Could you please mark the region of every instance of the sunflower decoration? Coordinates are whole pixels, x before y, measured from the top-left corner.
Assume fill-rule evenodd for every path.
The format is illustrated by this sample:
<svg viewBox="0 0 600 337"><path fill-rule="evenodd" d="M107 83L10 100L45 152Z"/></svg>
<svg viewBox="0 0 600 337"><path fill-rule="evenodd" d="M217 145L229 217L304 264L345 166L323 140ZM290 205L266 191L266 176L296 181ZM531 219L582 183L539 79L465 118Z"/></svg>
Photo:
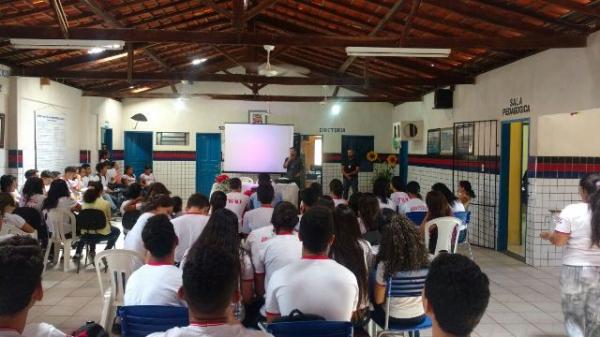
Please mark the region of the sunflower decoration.
<svg viewBox="0 0 600 337"><path fill-rule="evenodd" d="M396 166L398 162L398 157L396 155L392 154L387 156L387 164L392 168Z"/></svg>
<svg viewBox="0 0 600 337"><path fill-rule="evenodd" d="M375 162L378 158L378 154L374 151L369 151L366 157L369 162Z"/></svg>

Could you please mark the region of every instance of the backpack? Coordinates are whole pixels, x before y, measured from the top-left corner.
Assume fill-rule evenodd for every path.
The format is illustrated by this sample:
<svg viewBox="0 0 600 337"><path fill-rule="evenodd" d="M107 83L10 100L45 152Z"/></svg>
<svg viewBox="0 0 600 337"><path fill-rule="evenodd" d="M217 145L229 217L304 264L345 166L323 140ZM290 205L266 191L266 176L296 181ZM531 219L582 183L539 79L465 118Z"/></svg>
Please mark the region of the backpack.
<svg viewBox="0 0 600 337"><path fill-rule="evenodd" d="M73 337L109 337L109 335L104 328L100 325L92 321L88 321L82 326L78 329L72 332L71 335Z"/></svg>
<svg viewBox="0 0 600 337"><path fill-rule="evenodd" d="M311 321L323 321L327 320L323 317L318 315L312 314L305 314L300 311L301 310L295 309L291 311L289 315L280 317L279 318L274 320L272 323L292 322Z"/></svg>

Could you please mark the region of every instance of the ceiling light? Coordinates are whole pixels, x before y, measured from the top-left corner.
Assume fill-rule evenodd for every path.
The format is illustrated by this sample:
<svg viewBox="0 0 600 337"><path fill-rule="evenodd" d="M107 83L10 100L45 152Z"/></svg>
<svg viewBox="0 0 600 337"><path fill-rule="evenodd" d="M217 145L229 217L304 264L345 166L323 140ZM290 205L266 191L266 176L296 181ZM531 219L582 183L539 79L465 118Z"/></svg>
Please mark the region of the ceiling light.
<svg viewBox="0 0 600 337"><path fill-rule="evenodd" d="M191 61L192 65L198 65L208 60L205 58L196 58Z"/></svg>
<svg viewBox="0 0 600 337"><path fill-rule="evenodd" d="M70 39L10 39L10 42L13 48L18 49L83 49L102 48L106 50L122 50L125 43L126 42L117 40L92 40Z"/></svg>
<svg viewBox="0 0 600 337"><path fill-rule="evenodd" d="M150 87L144 86L145 87L141 87L136 89L131 90L132 93L138 93L152 89Z"/></svg>
<svg viewBox="0 0 600 337"><path fill-rule="evenodd" d="M104 48L96 47L89 49L88 52L90 54L98 54L104 52L105 50Z"/></svg>
<svg viewBox="0 0 600 337"><path fill-rule="evenodd" d="M331 109L331 113L334 115L339 115L339 114L341 111L341 105L339 104L334 104Z"/></svg>
<svg viewBox="0 0 600 337"><path fill-rule="evenodd" d="M419 48L389 48L367 47L347 47L346 52L348 56L385 57L448 57L452 49Z"/></svg>
<svg viewBox="0 0 600 337"><path fill-rule="evenodd" d="M178 97L175 101L175 108L178 110L183 110L186 106L186 105L185 101L183 97Z"/></svg>

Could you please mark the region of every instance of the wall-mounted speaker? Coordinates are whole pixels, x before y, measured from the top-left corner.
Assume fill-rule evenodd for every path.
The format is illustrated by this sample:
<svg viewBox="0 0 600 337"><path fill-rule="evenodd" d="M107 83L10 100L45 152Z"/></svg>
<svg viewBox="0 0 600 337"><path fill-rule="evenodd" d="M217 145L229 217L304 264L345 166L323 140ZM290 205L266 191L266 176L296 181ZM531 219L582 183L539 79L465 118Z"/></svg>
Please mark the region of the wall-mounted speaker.
<svg viewBox="0 0 600 337"><path fill-rule="evenodd" d="M434 109L449 109L453 108L453 90L449 89L436 89L434 93Z"/></svg>

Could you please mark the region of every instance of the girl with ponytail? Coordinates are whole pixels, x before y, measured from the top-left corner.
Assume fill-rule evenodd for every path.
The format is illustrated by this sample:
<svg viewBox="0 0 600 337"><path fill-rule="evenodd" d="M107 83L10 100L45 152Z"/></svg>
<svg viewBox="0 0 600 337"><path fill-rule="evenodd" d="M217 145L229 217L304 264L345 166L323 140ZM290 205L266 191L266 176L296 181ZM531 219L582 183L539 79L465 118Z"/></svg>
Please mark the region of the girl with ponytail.
<svg viewBox="0 0 600 337"><path fill-rule="evenodd" d="M580 180L580 194L583 202L572 204L565 207L556 221L556 227L554 232L544 232L540 234L541 238L548 241L557 246L566 246L563 257L563 264L560 277L562 305L566 330L569 336L597 336L600 331L600 317L598 313L600 309L600 174L590 174Z"/></svg>

